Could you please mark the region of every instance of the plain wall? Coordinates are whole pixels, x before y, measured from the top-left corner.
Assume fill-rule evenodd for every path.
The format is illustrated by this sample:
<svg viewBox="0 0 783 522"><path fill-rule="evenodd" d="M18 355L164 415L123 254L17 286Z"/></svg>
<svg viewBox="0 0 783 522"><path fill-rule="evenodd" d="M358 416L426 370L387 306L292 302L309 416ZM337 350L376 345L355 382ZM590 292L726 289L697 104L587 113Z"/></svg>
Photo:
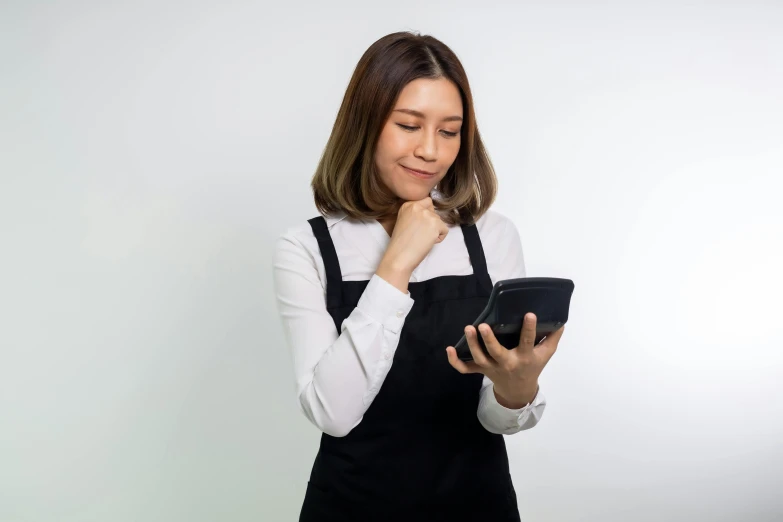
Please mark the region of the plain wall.
<svg viewBox="0 0 783 522"><path fill-rule="evenodd" d="M511 217L520 231L530 276L570 277L576 284L569 323L558 352L540 377L549 405L538 427L506 438L523 519L533 521L770 521L783 519L783 373L781 303L783 255L783 9L779 2L327 2L12 2L0 8L0 522L296 521L320 433L297 410L291 356L284 342L273 295L271 264L274 239L287 228L316 215L308 185L356 62L371 42L392 31L411 29L436 36L455 49L471 79L480 129L498 173L501 188L495 209Z"/></svg>

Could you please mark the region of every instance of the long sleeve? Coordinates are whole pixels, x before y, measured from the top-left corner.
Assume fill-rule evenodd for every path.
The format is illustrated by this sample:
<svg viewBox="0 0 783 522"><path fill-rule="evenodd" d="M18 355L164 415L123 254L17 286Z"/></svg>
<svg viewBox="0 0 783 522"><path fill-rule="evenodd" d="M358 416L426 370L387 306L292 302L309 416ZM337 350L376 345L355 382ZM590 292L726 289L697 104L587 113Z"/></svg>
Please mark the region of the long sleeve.
<svg viewBox="0 0 783 522"><path fill-rule="evenodd" d="M480 422L487 430L493 433L509 435L534 427L542 417L547 403L540 389L531 404L518 409L509 409L499 404L495 396L493 382L485 376L483 380L477 414ZM488 270L493 283L505 279L526 277L524 257L518 230L510 219L505 218L505 225L498 224L485 226L480 231L485 248Z"/></svg>
<svg viewBox="0 0 783 522"><path fill-rule="evenodd" d="M377 275L372 276L355 309L342 323L339 334L325 304L325 284L319 275L319 266L323 270L323 261L307 250L294 234L284 234L277 240L273 268L277 304L287 344L292 352L296 379L296 391L300 409L311 422L325 433L338 437L345 436L360 423L389 371L405 320L413 305L413 299Z"/></svg>

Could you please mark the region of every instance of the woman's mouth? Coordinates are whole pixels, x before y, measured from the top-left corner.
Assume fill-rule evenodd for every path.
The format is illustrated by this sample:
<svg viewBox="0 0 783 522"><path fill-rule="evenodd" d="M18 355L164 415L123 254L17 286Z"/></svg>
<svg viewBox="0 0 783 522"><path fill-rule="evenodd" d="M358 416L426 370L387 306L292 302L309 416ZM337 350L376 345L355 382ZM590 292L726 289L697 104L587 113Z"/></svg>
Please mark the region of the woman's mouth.
<svg viewBox="0 0 783 522"><path fill-rule="evenodd" d="M402 168L412 175L421 179L430 179L434 177L436 175L433 173L428 173L408 168L404 166Z"/></svg>

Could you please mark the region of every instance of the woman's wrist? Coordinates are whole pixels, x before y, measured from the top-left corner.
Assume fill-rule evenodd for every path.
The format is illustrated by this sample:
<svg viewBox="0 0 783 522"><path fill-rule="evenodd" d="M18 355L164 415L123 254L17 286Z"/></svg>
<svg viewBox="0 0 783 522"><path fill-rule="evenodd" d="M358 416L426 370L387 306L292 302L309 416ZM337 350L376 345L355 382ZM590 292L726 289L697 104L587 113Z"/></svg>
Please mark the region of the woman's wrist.
<svg viewBox="0 0 783 522"><path fill-rule="evenodd" d="M379 265L376 271L376 274L390 284L394 286L404 293L408 293L408 286L412 271L402 267L394 266L394 264L388 262L382 261Z"/></svg>
<svg viewBox="0 0 783 522"><path fill-rule="evenodd" d="M532 403L535 399L538 393L539 386L536 382L531 388L527 387L524 389L512 394L507 394L493 386L495 397L498 403L505 408L517 410L524 407Z"/></svg>

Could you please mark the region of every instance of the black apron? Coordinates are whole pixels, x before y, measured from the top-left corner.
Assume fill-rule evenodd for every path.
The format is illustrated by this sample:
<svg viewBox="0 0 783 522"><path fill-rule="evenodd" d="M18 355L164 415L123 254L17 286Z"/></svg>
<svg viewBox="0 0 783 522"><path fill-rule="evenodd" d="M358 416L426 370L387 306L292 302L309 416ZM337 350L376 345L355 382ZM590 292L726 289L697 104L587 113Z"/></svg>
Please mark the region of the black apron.
<svg viewBox="0 0 783 522"><path fill-rule="evenodd" d="M489 433L480 423L476 415L483 374L461 374L449 364L445 349L459 340L466 326L472 323L487 304L492 286L476 225L461 225L474 273L466 276L447 275L408 284L414 304L404 323L391 368L361 422L345 438L322 434L300 515L300 522L403 521L407 522L443 520L520 521L503 435ZM327 308L339 333L343 321L352 313L369 281L343 281L337 256L324 218L320 216L309 220L324 260L327 282Z"/></svg>

